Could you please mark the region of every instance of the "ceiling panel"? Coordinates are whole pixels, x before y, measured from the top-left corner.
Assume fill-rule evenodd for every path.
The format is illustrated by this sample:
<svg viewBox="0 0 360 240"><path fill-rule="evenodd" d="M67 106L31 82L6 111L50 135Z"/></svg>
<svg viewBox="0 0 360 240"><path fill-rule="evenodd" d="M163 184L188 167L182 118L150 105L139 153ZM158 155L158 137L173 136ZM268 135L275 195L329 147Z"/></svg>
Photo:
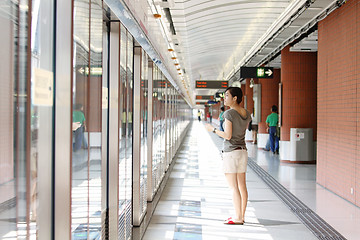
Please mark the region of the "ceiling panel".
<svg viewBox="0 0 360 240"><path fill-rule="evenodd" d="M173 38L176 53L181 66L185 71L190 80L190 86L195 95L203 95L214 94L216 90L202 90L195 89L195 81L199 79L206 80L221 80L230 78L242 62L248 66L256 65L270 55L295 34L337 0L313 0L309 1L303 0L175 0L174 6L170 8L172 20L176 33ZM302 47L314 49L314 40L307 39L311 42L303 42ZM281 66L281 56L271 62L276 66Z"/></svg>

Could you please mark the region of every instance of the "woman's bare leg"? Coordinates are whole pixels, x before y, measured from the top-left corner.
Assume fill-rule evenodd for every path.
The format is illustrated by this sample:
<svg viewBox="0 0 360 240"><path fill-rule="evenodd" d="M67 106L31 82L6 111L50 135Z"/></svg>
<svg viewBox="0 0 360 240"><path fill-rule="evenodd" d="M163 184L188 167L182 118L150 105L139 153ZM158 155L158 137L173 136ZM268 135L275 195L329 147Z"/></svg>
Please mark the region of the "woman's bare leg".
<svg viewBox="0 0 360 240"><path fill-rule="evenodd" d="M236 174L237 180L237 184L239 188L241 199L241 210L242 210L241 214L242 214L240 219L243 223L244 219L245 213L247 205L248 197L248 195L246 183L246 173L238 173Z"/></svg>
<svg viewBox="0 0 360 240"><path fill-rule="evenodd" d="M233 221L238 222L243 222L242 200L241 195L239 189L237 175L236 173L225 173L226 178L228 182L229 186L233 192L233 203L235 210L235 219L233 219Z"/></svg>
<svg viewBox="0 0 360 240"><path fill-rule="evenodd" d="M256 144L257 142L257 131L253 130L252 131L253 143Z"/></svg>

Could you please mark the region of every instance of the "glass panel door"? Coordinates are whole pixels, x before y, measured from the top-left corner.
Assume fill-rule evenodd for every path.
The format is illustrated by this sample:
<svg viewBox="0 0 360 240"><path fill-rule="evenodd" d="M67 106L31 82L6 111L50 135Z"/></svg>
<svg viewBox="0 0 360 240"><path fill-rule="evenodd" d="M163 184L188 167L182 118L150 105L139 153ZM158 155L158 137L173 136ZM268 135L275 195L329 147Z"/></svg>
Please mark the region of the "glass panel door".
<svg viewBox="0 0 360 240"><path fill-rule="evenodd" d="M87 128L84 132L85 137L83 147L88 149L89 159L88 158L89 169L88 175L89 187L89 230L88 239L98 239L101 232L101 199L105 197L101 194L103 185L101 180L102 166L102 160L103 162L102 153L103 145L106 145L106 142L102 141L102 135L107 133L106 128L102 130L102 110L102 90L103 86L102 72L103 66L102 61L103 47L103 21L102 0L91 0L90 44L90 68L88 81L89 81L88 93Z"/></svg>
<svg viewBox="0 0 360 240"><path fill-rule="evenodd" d="M73 78L72 99L73 103L72 120L72 189L71 195L72 201L71 205L72 213L72 239L97 239L101 234L101 209L102 189L101 175L102 159L102 155L101 151L102 147L102 94L103 90L102 73L102 37L103 31L102 2L98 0L74 0L73 37Z"/></svg>
<svg viewBox="0 0 360 240"><path fill-rule="evenodd" d="M132 235L132 165L133 155L132 150L133 120L133 38L123 25L121 25L120 36L120 64L119 103L119 186L119 206L118 216L119 222L118 230L119 232L119 239L129 239Z"/></svg>
<svg viewBox="0 0 360 240"><path fill-rule="evenodd" d="M133 150L132 146L133 136L133 49L134 47L133 38L129 32L127 32L127 52L126 56L127 60L126 66L127 72L126 74L127 78L127 90L126 94L127 102L126 108L127 114L127 126L128 126L126 138L125 163L125 211L126 231L125 240L132 236L132 180Z"/></svg>
<svg viewBox="0 0 360 240"><path fill-rule="evenodd" d="M141 123L140 124L141 128L140 130L141 134L140 153L140 212L145 213L147 205L147 175L147 116L148 106L147 102L148 100L147 96L148 92L147 88L148 80L148 57L145 51L142 48L141 53L141 75L140 98L140 119Z"/></svg>
<svg viewBox="0 0 360 240"><path fill-rule="evenodd" d="M50 239L51 233L51 216L52 166L53 160L52 156L53 130L53 103L54 99L53 90L54 81L53 76L53 60L54 54L53 37L54 7L52 1L38 0L29 1L25 0L15 1L6 0L1 2L0 21L2 28L2 37L0 43L1 62L0 67L1 84L0 91L0 133L1 137L0 152L0 217L1 221L0 234L0 239Z"/></svg>

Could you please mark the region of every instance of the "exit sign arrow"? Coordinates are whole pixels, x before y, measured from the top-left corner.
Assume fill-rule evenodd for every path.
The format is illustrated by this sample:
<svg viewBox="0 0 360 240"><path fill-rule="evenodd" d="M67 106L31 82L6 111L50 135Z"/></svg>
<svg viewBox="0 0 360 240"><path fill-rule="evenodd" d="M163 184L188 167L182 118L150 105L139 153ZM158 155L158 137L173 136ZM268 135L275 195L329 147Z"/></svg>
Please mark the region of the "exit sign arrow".
<svg viewBox="0 0 360 240"><path fill-rule="evenodd" d="M269 69L264 73L267 74L269 76L271 76L273 72L272 73L271 69Z"/></svg>

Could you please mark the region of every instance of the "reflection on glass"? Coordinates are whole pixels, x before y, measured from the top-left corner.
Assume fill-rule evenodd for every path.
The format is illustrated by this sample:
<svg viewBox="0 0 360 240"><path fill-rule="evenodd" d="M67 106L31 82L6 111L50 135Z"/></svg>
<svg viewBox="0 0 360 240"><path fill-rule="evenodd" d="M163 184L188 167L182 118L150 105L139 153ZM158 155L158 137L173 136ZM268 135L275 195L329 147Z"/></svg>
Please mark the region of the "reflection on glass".
<svg viewBox="0 0 360 240"><path fill-rule="evenodd" d="M1 208L0 217L4 220L0 229L0 239L12 236L17 237L17 225L22 224L10 220L20 217L23 226L26 230L26 213L22 210L27 208L19 209L20 204L24 207L24 198L19 199L19 204L17 203L19 181L20 177L25 178L26 171L24 164L25 160L23 142L19 139L25 139L25 130L18 125L23 124L26 118L25 112L26 98L26 94L25 90L21 92L20 84L26 83L26 78L18 78L15 72L19 67L19 75L26 70L26 64L17 65L21 55L26 55L25 45L20 50L19 43L25 44L28 39L19 38L20 32L23 32L25 37L27 35L26 26L26 18L20 23L21 17L25 17L26 12L19 13L17 5L11 1L5 1L0 16L0 21L2 28L2 35L9 37L0 38L2 56L0 60L2 68L1 75L2 86L0 89L0 97L1 101L0 110L1 117L0 124L1 137L9 141L2 141L0 148L0 163L2 167L0 170L0 200ZM22 192L26 192L26 182L22 180ZM20 164L22 168L19 170ZM19 55L16 54L19 50Z"/></svg>
<svg viewBox="0 0 360 240"><path fill-rule="evenodd" d="M20 20L17 11L17 6L11 1L4 1L0 15L0 23L2 27L2 35L7 37L0 38L0 44L2 56L0 59L2 80L1 78L0 98L1 100L0 109L1 118L0 119L0 125L1 139L7 139L0 144L0 163L2 167L0 169L0 218L5 220L1 222L0 235L0 239L11 236L17 236L16 229L17 223L11 219L17 219L17 205L16 201L17 193L17 189L16 185L18 181L17 172L24 176L24 168L21 174L16 167L19 149L17 140L20 136L23 140L25 135L17 132L17 123L20 117L24 118L25 116L19 112L18 103L21 97L17 94L18 90L18 79L14 72L18 68L17 63L19 59L16 57L16 53L19 49L17 45L18 41L19 28L26 29L26 25L19 25Z"/></svg>
<svg viewBox="0 0 360 240"><path fill-rule="evenodd" d="M45 223L50 224L47 226L42 226L42 229L50 227L51 218L50 213L44 214L51 209L51 199L49 193L51 190L51 182L48 180L51 179L52 163L52 150L53 108L53 35L48 33L53 32L53 4L43 0L32 0L32 7L31 50L31 106L30 110L31 118L31 137L30 160L30 209L29 213L31 222L37 223L38 218L37 209L41 207L42 211L41 217ZM37 224L30 224L30 229L31 237L36 237ZM47 232L40 235L50 237L50 231Z"/></svg>
<svg viewBox="0 0 360 240"><path fill-rule="evenodd" d="M88 217L89 195L88 176L89 172L88 155L88 151L84 147L85 140L84 131L86 131L87 111L88 107L87 94L87 88L89 68L89 0L74 0L74 26L73 45L74 49L73 72L73 87L72 98L73 102L72 125L72 151L72 199L71 203L72 231L72 239L79 239L88 235Z"/></svg>
<svg viewBox="0 0 360 240"><path fill-rule="evenodd" d="M165 152L174 154L174 152L178 146L179 142L178 142L181 134L189 123L191 118L191 109L181 96L164 76L161 72L158 67L154 65L152 69L153 82L152 97L153 112L152 117L153 134L152 153L152 166L151 173L146 173L152 176L152 183L153 189L151 189L152 193L155 193L159 186L164 175L166 168L170 162L172 157L171 154L168 158L168 161L165 160ZM165 124L167 121L167 126L165 129ZM168 144L165 146L165 141Z"/></svg>
<svg viewBox="0 0 360 240"><path fill-rule="evenodd" d="M153 77L154 81L153 82L153 175L154 187L153 192L156 190L160 183L164 172L165 172L164 160L165 154L165 137L164 133L165 123L165 100L164 96L165 88L165 78L159 69L155 65L154 70Z"/></svg>
<svg viewBox="0 0 360 240"><path fill-rule="evenodd" d="M132 155L132 149L133 121L132 123L133 115L133 64L133 38L121 24L120 39L120 77L119 114L119 239L127 239L131 237L132 231Z"/></svg>
<svg viewBox="0 0 360 240"><path fill-rule="evenodd" d="M126 145L126 149L125 160L126 158L125 167L125 184L126 190L125 195L125 210L126 214L125 233L125 238L131 237L132 227L132 167L132 149L133 123L132 118L133 120L133 46L133 37L127 32L127 66L126 64L127 70L127 81L128 85L126 94L127 102L127 123L128 127Z"/></svg>
<svg viewBox="0 0 360 240"><path fill-rule="evenodd" d="M119 133L119 195L119 214L124 214L126 195L125 196L126 190L126 163L125 156L127 141L128 121L127 112L127 106L128 102L127 95L128 88L126 63L127 59L127 32L125 28L121 24L120 41L120 88L119 105L120 117L119 121L121 121Z"/></svg>
<svg viewBox="0 0 360 240"><path fill-rule="evenodd" d="M162 178L166 170L166 161L165 157L166 145L166 134L165 136L166 128L166 87L167 81L164 75L162 73L161 75L160 94L159 93L158 97L160 104L160 140L161 144L160 151L160 156L161 174L161 178Z"/></svg>
<svg viewBox="0 0 360 240"><path fill-rule="evenodd" d="M153 179L152 186L153 186L152 193L154 193L159 183L159 165L158 167L159 159L159 134L159 110L158 97L157 99L159 89L157 84L159 80L158 76L159 72L158 67L154 64L153 71L153 94L152 98L153 104L153 146L152 167L153 165L152 172L152 181Z"/></svg>
<svg viewBox="0 0 360 240"><path fill-rule="evenodd" d="M0 123L0 130L3 141L0 146L0 217L1 221L0 234L0 239L35 239L39 234L44 237L50 237L50 233L44 228L51 228L48 226L42 226L42 231L38 233L38 226L39 208L42 208L41 218L46 221L51 219L51 198L49 193L51 189L51 166L52 160L53 92L53 71L52 67L53 59L53 4L40 0L33 0L31 8L28 1L8 1L1 2L0 22L2 29L2 37L0 41L1 53L1 69L2 85L0 89L0 112L1 116ZM31 29L29 25L28 16L31 16ZM38 171L38 166L42 166L42 172ZM47 24L40 24L39 18ZM28 10L33 9L30 15Z"/></svg>
<svg viewBox="0 0 360 240"><path fill-rule="evenodd" d="M101 149L102 144L101 140L102 82L102 36L103 32L102 9L102 3L98 0L74 0L74 45L73 87L72 98L73 102L72 123L72 195L72 239L98 239L101 234ZM89 17L91 14L91 22Z"/></svg>
<svg viewBox="0 0 360 240"><path fill-rule="evenodd" d="M141 199L140 204L140 211L145 213L147 200L146 196L147 192L147 181L146 177L147 167L147 117L148 105L147 101L148 101L147 97L148 91L147 87L148 83L148 59L147 55L144 50L141 50L142 55L141 58L142 59L141 64L141 76L140 97L140 101L141 131L140 160L140 189L141 187L140 194L141 194L140 199Z"/></svg>
<svg viewBox="0 0 360 240"><path fill-rule="evenodd" d="M88 130L86 133L84 141L84 149L88 148L89 156L88 163L89 161L89 230L88 239L97 239L101 233L101 189L102 188L101 181L101 149L103 142L101 141L102 137L101 119L102 103L102 44L103 25L102 12L102 0L91 0L91 7L90 50L90 72L88 102ZM89 141L86 143L86 138Z"/></svg>

